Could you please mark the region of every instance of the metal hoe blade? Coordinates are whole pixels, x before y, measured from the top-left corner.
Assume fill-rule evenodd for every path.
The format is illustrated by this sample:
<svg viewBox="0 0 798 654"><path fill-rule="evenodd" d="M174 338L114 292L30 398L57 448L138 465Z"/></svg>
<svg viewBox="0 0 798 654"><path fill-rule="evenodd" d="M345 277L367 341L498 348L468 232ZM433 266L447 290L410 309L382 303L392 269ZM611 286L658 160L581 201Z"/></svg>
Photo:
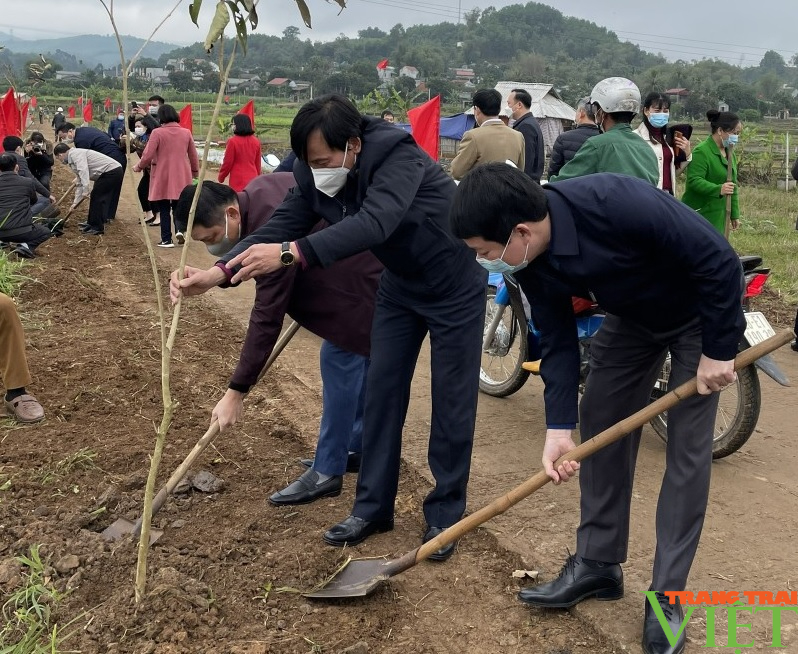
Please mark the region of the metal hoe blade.
<svg viewBox="0 0 798 654"><path fill-rule="evenodd" d="M118 541L133 535L135 528L135 524L123 518L119 518L113 523L100 533L108 541ZM150 535L150 546L154 543L163 535L164 531L162 530L151 528Z"/></svg>

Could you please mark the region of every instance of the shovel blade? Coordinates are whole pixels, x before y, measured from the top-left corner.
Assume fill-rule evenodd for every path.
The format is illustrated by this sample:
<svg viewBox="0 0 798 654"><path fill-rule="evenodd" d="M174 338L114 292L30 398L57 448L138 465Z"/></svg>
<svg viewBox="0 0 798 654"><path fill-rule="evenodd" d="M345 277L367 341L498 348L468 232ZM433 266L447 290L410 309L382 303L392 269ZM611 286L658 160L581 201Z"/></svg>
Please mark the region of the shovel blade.
<svg viewBox="0 0 798 654"><path fill-rule="evenodd" d="M307 593L302 593L306 597L316 599L328 599L364 597L370 594L384 581L392 576L391 564L394 562L379 558L381 559L368 559L352 560L325 584Z"/></svg>
<svg viewBox="0 0 798 654"><path fill-rule="evenodd" d="M135 529L135 523L129 521L123 518L119 518L101 533L105 540L112 542L118 541L132 536ZM149 543L151 545L155 543L163 534L163 530L151 528Z"/></svg>

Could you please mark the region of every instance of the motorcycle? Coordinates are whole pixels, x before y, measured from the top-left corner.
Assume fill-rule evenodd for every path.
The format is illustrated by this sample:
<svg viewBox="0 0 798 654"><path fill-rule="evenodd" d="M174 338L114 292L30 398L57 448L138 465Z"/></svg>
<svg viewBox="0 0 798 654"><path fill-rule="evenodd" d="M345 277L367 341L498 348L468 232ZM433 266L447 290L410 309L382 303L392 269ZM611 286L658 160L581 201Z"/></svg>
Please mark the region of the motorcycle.
<svg viewBox="0 0 798 654"><path fill-rule="evenodd" d="M514 278L494 273L489 275L482 362L479 385L481 391L495 397L506 397L521 389L531 374L521 366L527 359L530 338L534 341L540 335L526 307L520 288ZM766 355L752 365L737 371L737 380L720 393L713 439L713 458L718 459L730 455L744 445L753 433L761 410L761 392L758 369L783 386L789 386L789 381L770 356ZM775 333L763 313L751 311L751 299L761 294L770 273L769 269L761 267L762 257L749 256L740 258L745 278L742 302L747 327L739 346L740 351L761 342ZM584 384L589 372L589 356L590 340L602 323L604 316L596 305L577 314L576 319L580 351L580 388L584 388ZM666 393L670 372L670 355L667 355L651 394L652 402ZM658 436L667 442L667 413L663 413L650 422Z"/></svg>

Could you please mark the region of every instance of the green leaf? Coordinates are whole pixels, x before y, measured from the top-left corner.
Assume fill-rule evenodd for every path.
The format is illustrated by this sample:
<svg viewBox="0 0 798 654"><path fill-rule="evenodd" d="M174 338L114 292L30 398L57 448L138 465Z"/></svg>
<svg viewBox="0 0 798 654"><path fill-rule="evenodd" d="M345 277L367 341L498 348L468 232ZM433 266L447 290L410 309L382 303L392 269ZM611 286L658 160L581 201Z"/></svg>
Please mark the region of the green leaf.
<svg viewBox="0 0 798 654"><path fill-rule="evenodd" d="M230 20L227 4L222 0L217 3L215 14L211 24L210 28L203 45L206 52L210 52L214 44L223 34L225 28Z"/></svg>
<svg viewBox="0 0 798 654"><path fill-rule="evenodd" d="M346 0L335 0L336 3L340 6L342 10L346 8Z"/></svg>
<svg viewBox="0 0 798 654"><path fill-rule="evenodd" d="M193 23L199 27L198 22L199 13L201 6L203 0L195 0L191 3L190 3L188 8L190 17Z"/></svg>
<svg viewBox="0 0 798 654"><path fill-rule="evenodd" d="M300 13L304 23L308 28L312 28L311 23L311 17L310 12L305 0L296 0ZM336 0L340 5L340 2L346 0Z"/></svg>

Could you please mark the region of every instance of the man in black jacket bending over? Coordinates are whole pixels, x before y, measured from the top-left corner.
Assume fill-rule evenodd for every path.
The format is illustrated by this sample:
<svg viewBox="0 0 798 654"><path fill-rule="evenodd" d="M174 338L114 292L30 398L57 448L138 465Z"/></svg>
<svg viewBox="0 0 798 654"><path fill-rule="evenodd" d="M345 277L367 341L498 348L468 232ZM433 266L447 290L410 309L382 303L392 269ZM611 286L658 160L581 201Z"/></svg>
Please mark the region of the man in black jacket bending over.
<svg viewBox="0 0 798 654"><path fill-rule="evenodd" d="M16 245L14 252L23 258L34 258L36 247L51 237L51 232L42 225L37 225L32 222L31 206L38 200L34 184L34 180L22 177L17 173L18 167L17 161L13 153L6 152L0 155L0 240Z"/></svg>
<svg viewBox="0 0 798 654"><path fill-rule="evenodd" d="M426 522L425 543L459 520L464 514L475 420L485 302L486 276L469 249L449 231L447 216L456 185L417 145L411 136L380 119L361 116L354 105L342 95L327 95L310 101L300 109L291 127L291 147L298 157L293 169L297 184L266 226L242 241L213 268L182 280L182 293L195 294L227 282L233 283L279 270L284 266L323 266L368 249L386 266L380 282L371 336L371 361L367 379L361 469L352 513L322 536L329 545L356 545L375 533L392 529L398 483L402 432L410 396L410 387L419 351L428 333L431 346L432 412L428 460L437 485L424 501ZM431 558L445 561L455 549L453 544L435 552ZM311 234L311 229L322 218L331 226Z"/></svg>

